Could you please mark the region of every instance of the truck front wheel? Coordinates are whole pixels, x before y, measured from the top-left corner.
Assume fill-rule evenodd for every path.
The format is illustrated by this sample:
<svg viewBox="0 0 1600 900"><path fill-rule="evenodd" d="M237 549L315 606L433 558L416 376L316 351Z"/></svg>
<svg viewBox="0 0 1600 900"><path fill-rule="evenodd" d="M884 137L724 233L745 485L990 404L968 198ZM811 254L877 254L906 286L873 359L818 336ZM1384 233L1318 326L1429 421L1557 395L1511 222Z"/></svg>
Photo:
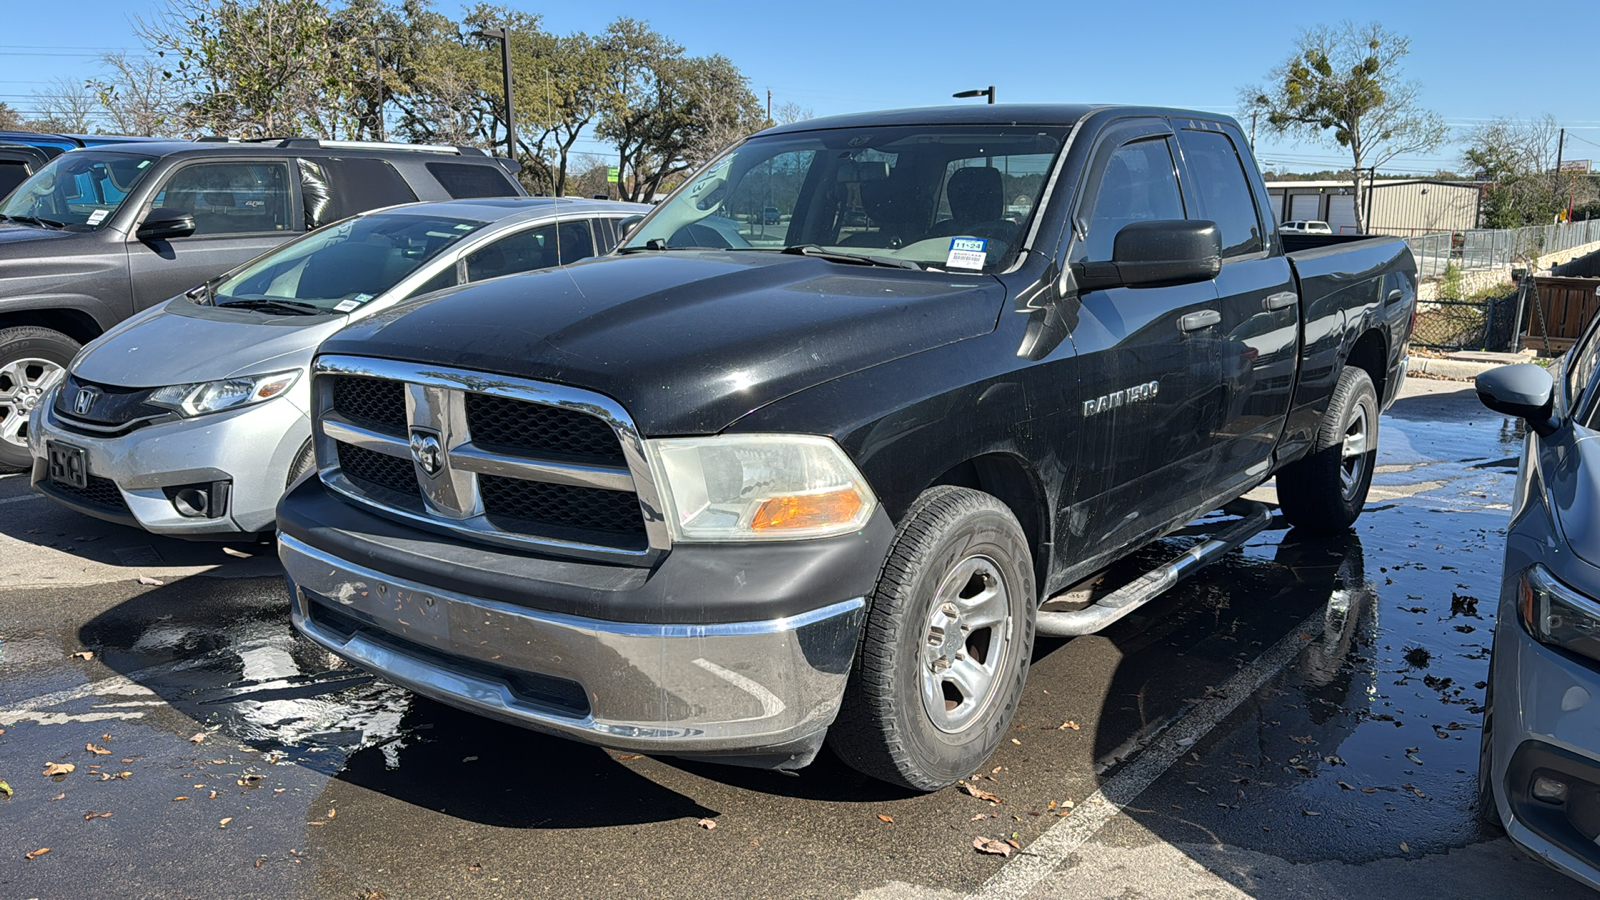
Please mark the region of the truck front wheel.
<svg viewBox="0 0 1600 900"><path fill-rule="evenodd" d="M1315 535L1332 535L1346 530L1356 519L1364 507L1374 469L1377 449L1379 406L1373 385L1367 372L1353 366L1344 367L1321 424L1311 454L1285 468L1277 475L1277 495L1282 512L1291 525Z"/></svg>
<svg viewBox="0 0 1600 900"><path fill-rule="evenodd" d="M81 345L57 331L33 326L0 329L0 472L30 466L31 458L27 443L28 416L46 392L64 377L67 365Z"/></svg>
<svg viewBox="0 0 1600 900"><path fill-rule="evenodd" d="M868 618L839 714L827 737L835 753L861 773L915 790L935 791L973 773L1000 744L1020 699L1030 659L1034 635L1035 585L1027 539L1011 510L993 496L965 488L942 486L927 491L907 512L870 602Z"/></svg>

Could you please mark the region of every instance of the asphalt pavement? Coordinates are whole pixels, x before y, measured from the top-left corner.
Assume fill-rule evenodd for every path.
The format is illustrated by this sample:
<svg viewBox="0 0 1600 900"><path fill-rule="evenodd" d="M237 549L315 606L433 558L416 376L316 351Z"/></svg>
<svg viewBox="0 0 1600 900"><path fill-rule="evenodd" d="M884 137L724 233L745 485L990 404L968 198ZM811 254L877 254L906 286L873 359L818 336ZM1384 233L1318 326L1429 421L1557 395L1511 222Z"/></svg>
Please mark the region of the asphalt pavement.
<svg viewBox="0 0 1600 900"><path fill-rule="evenodd" d="M271 546L176 542L79 517L30 494L22 476L0 476L0 777L0 897L870 897L874 898L1029 897L1580 896L1579 886L1519 853L1473 809L1480 709L1520 428L1477 405L1469 384L1414 379L1381 425L1379 471L1365 515L1347 537L1306 541L1278 526L1101 636L1041 641L1010 739L964 788L914 796L860 777L827 754L795 776L620 753L533 734L432 703L342 665L293 633ZM1181 536L1145 551L1110 577L1124 577L1181 549ZM1010 855L977 851L981 837Z"/></svg>

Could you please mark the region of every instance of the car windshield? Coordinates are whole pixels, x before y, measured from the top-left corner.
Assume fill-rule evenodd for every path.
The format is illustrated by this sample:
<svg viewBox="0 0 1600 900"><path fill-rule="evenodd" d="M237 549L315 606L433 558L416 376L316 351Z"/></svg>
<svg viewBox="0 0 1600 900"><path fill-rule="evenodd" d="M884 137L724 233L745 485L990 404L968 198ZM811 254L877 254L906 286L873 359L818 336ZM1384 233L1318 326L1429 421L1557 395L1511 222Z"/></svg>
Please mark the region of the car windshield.
<svg viewBox="0 0 1600 900"><path fill-rule="evenodd" d="M1065 136L1065 127L1017 126L908 126L819 130L753 138L714 161L665 202L630 235L623 252L701 248L802 252L834 258L848 256L882 264L954 272L995 272L1004 270L1016 254Z"/></svg>
<svg viewBox="0 0 1600 900"><path fill-rule="evenodd" d="M93 231L108 221L157 159L149 156L88 150L75 150L60 155L21 184L0 203L0 215L35 226L62 227L77 231Z"/></svg>
<svg viewBox="0 0 1600 900"><path fill-rule="evenodd" d="M213 305L303 308L310 312L349 312L388 291L408 275L483 226L485 222L412 213L380 213L343 220L312 232L224 277L212 286L210 294Z"/></svg>

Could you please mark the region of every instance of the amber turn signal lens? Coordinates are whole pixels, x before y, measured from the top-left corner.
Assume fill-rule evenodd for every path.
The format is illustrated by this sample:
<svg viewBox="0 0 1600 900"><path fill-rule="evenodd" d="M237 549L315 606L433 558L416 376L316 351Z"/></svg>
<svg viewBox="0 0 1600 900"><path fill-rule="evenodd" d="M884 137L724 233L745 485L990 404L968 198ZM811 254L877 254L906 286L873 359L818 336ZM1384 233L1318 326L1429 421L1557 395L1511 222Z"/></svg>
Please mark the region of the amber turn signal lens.
<svg viewBox="0 0 1600 900"><path fill-rule="evenodd" d="M752 531L769 531L818 527L850 521L861 509L862 499L856 491L846 488L822 493L778 496L765 500L758 509L750 524Z"/></svg>

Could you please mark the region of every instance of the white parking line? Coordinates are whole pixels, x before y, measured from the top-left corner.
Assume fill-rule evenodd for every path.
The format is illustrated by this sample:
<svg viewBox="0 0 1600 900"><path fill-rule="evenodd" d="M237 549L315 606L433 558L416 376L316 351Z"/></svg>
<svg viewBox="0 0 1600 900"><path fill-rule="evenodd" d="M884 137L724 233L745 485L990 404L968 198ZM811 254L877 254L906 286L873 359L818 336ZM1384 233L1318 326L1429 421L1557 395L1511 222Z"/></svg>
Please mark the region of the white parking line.
<svg viewBox="0 0 1600 900"><path fill-rule="evenodd" d="M1323 629L1326 607L1320 607L1275 644L1176 721L1137 758L1082 803L1066 818L1058 819L1054 825L999 870L971 896L985 900L1001 900L1024 897L1054 871L1184 755L1189 749L1300 654L1312 642L1301 635L1319 636Z"/></svg>
<svg viewBox="0 0 1600 900"><path fill-rule="evenodd" d="M0 505L4 505L33 500L38 500L45 499L44 495L40 494L27 494L19 496L0 499Z"/></svg>

